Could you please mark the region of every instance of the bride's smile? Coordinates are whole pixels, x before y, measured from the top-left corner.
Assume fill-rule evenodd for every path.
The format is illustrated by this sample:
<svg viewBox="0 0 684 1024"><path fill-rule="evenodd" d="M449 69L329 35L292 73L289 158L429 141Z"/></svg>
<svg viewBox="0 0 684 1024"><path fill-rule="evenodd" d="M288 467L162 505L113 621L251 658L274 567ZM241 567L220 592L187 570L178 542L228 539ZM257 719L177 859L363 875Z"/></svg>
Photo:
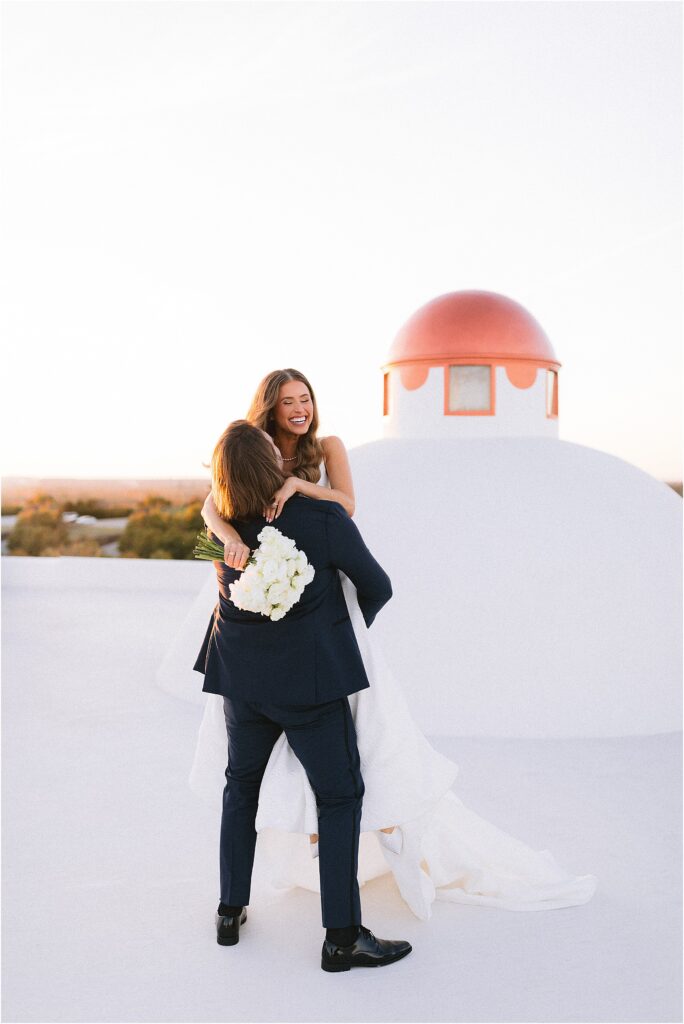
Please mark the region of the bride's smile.
<svg viewBox="0 0 684 1024"><path fill-rule="evenodd" d="M312 424L313 412L312 396L307 386L301 380L293 380L282 383L279 389L277 401L272 411L274 439L281 451L285 460L295 461L298 439L307 434Z"/></svg>

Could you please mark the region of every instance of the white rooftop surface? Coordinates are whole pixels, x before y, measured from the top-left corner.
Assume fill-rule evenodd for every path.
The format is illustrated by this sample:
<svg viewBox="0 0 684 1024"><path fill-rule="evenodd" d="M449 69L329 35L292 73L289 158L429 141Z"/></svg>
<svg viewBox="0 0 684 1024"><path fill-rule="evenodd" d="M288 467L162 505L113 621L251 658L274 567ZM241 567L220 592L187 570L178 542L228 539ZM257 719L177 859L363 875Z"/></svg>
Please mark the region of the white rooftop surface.
<svg viewBox="0 0 684 1024"><path fill-rule="evenodd" d="M321 924L319 894L300 889L270 894L259 884L259 843L249 915L237 947L223 948L215 942L214 914L218 900L218 815L196 798L187 784L202 707L158 689L154 673L206 577L206 566L186 561L3 558L3 717L4 1021L484 1021L681 1021L681 734L541 738L431 736L432 743L461 766L455 790L468 807L537 849L548 848L567 870L597 875L598 890L589 904L526 914L436 901L430 921L419 921L403 902L390 873L361 887L364 922L381 937L410 939L415 949L406 959L385 968L332 975L320 971Z"/></svg>

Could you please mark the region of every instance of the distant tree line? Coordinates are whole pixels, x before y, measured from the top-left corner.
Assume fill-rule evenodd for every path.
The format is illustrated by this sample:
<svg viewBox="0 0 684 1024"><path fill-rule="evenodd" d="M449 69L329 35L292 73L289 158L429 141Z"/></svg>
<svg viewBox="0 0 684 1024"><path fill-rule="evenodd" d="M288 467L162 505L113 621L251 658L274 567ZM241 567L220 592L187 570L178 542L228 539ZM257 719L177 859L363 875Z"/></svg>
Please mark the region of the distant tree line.
<svg viewBox="0 0 684 1024"><path fill-rule="evenodd" d="M191 559L197 535L204 527L199 500L176 508L165 498L153 495L140 502L132 511L115 506L105 506L107 515L102 515L102 504L87 501L72 503L58 502L49 494L38 494L26 502L18 513L16 522L7 539L7 549L14 556L52 556L61 555L97 557L103 554L101 543L117 539L120 554L124 557L178 559ZM65 522L62 513L67 510L92 515L96 503L100 514L97 518L116 518L129 511L126 525L120 534L105 531L93 524L91 528Z"/></svg>
<svg viewBox="0 0 684 1024"><path fill-rule="evenodd" d="M7 547L12 554L35 556L61 554L68 545L68 535L67 524L63 522L61 507L51 495L39 494L24 504L17 517L17 521L8 538Z"/></svg>
<svg viewBox="0 0 684 1024"><path fill-rule="evenodd" d="M119 541L119 549L122 555L130 557L176 559L191 559L197 535L205 527L201 514L202 503L198 501L179 507L173 507L169 500L156 496L150 496L141 503L136 511L131 514Z"/></svg>
<svg viewBox="0 0 684 1024"><path fill-rule="evenodd" d="M117 505L109 504L102 499L92 499L62 500L58 502L49 495L37 495L27 501L24 505L17 503L3 504L1 511L2 516L16 515L28 506L34 503L38 497L50 497L63 512L74 512L78 515L89 515L98 519L113 518L124 518L130 515L136 508L136 504Z"/></svg>
<svg viewBox="0 0 684 1024"><path fill-rule="evenodd" d="M79 515L90 515L98 519L111 518L122 518L131 515L135 509L135 505L111 505L99 499L77 499L79 500L61 502L63 511L70 511L75 512Z"/></svg>

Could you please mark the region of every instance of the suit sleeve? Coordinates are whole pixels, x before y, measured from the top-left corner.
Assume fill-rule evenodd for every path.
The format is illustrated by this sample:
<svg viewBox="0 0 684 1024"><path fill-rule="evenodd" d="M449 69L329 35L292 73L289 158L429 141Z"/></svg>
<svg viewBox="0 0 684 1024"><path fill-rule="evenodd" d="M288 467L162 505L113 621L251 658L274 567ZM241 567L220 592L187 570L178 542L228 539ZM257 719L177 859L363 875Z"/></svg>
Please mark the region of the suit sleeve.
<svg viewBox="0 0 684 1024"><path fill-rule="evenodd" d="M330 561L333 566L345 573L356 587L359 605L367 626L370 627L380 609L392 598L392 588L390 578L368 549L356 525L340 505L334 505L327 516L326 523Z"/></svg>

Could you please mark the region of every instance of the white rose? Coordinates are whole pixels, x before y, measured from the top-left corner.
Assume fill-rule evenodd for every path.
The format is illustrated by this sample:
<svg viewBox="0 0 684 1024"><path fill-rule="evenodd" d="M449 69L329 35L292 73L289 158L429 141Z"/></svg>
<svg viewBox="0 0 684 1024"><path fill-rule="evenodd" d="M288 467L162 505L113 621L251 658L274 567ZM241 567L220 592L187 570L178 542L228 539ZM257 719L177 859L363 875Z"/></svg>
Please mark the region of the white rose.
<svg viewBox="0 0 684 1024"><path fill-rule="evenodd" d="M280 550L280 546L277 533L273 528L266 528L257 536L260 541L260 545L257 550L261 552L264 558L279 557ZM267 530L271 531L269 534Z"/></svg>
<svg viewBox="0 0 684 1024"><path fill-rule="evenodd" d="M259 574L254 571L254 567L250 566L237 581L230 585L229 589L232 602L238 607L244 610L259 612L265 607L264 584Z"/></svg>
<svg viewBox="0 0 684 1024"><path fill-rule="evenodd" d="M307 565L302 575L305 584L310 583L313 579L315 575L315 570L311 565Z"/></svg>
<svg viewBox="0 0 684 1024"><path fill-rule="evenodd" d="M289 581L279 581L271 584L268 591L268 601L272 604L280 604L286 597L290 589Z"/></svg>
<svg viewBox="0 0 684 1024"><path fill-rule="evenodd" d="M273 556L265 559L260 568L261 574L264 580L268 582L274 580L278 577L279 563Z"/></svg>
<svg viewBox="0 0 684 1024"><path fill-rule="evenodd" d="M277 529L271 526L265 526L258 535L257 539L258 539L261 544L267 543L270 539L275 537L279 532Z"/></svg>
<svg viewBox="0 0 684 1024"><path fill-rule="evenodd" d="M278 568L278 579L283 580L287 580L290 578L288 574L288 570L289 560L286 558L281 558Z"/></svg>
<svg viewBox="0 0 684 1024"><path fill-rule="evenodd" d="M306 584L304 579L302 575L298 573L291 581L291 587L294 592L299 596L303 591Z"/></svg>

